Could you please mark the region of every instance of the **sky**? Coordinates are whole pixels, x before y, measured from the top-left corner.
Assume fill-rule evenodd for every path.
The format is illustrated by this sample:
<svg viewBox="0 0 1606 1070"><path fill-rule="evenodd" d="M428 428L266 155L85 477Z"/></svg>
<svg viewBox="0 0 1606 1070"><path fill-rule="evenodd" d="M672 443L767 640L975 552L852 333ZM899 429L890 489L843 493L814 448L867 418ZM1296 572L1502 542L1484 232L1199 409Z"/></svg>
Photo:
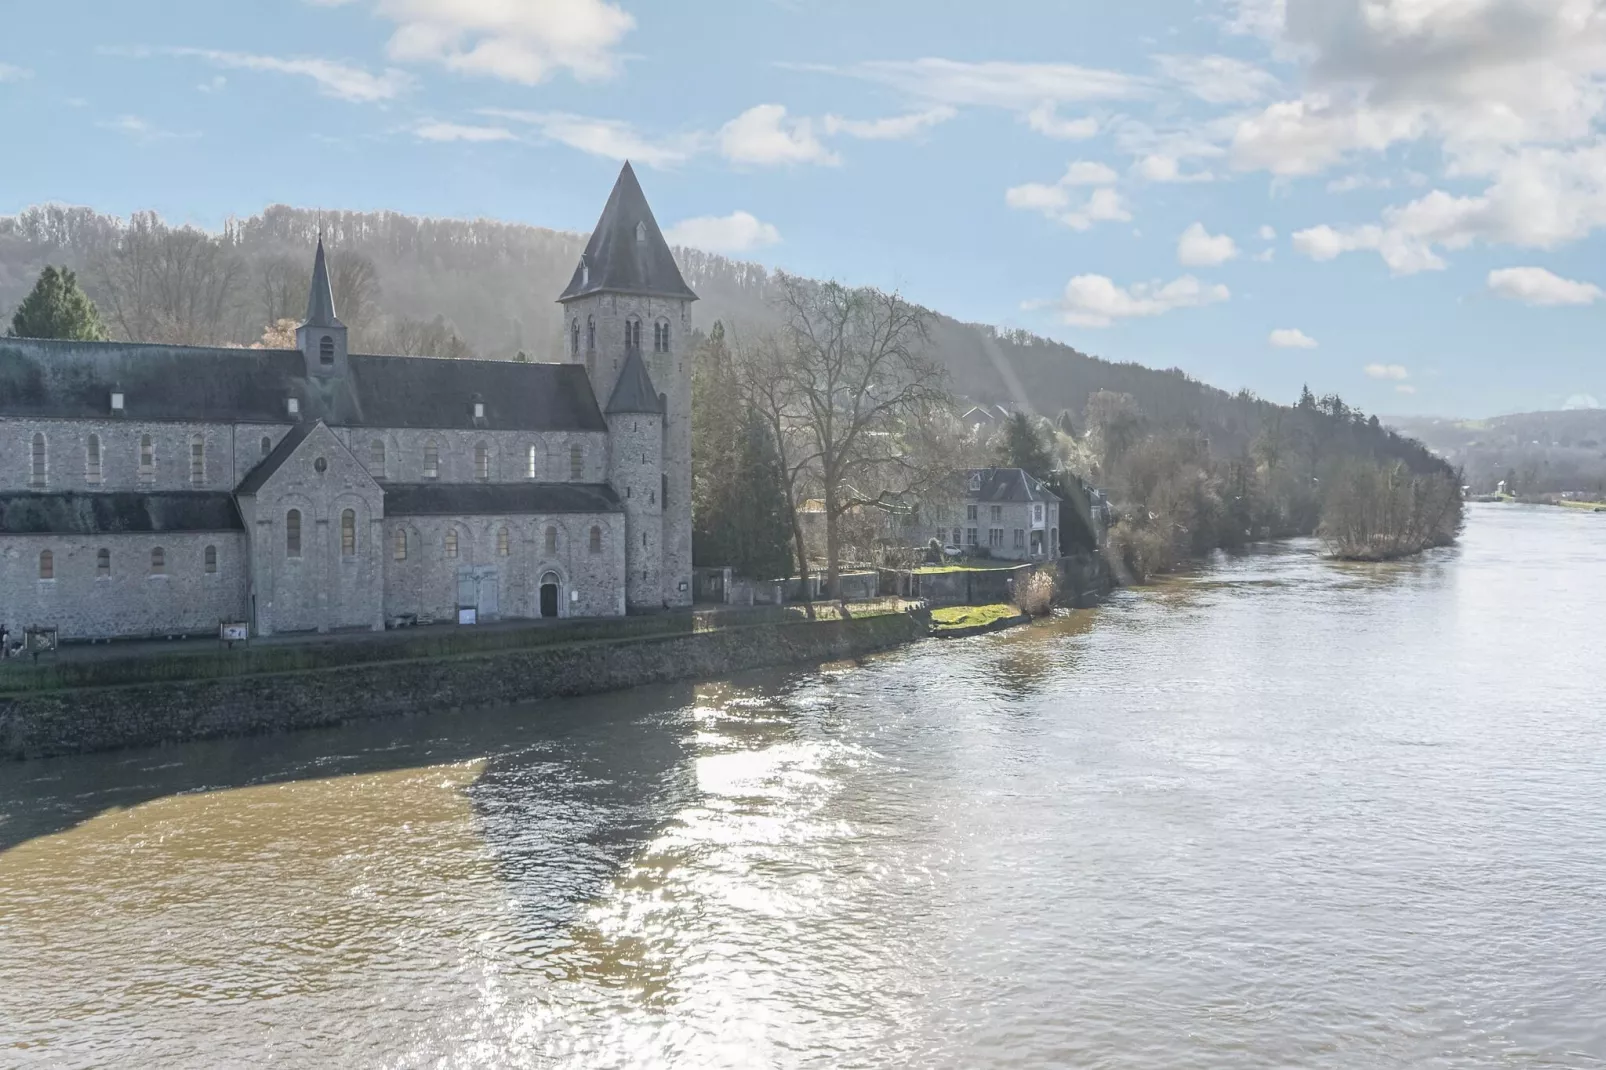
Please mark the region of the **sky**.
<svg viewBox="0 0 1606 1070"><path fill-rule="evenodd" d="M1303 384L1383 415L1463 416L1606 405L1606 1L1592 0L624 0L17 0L0 15L0 215L50 201L211 227L275 204L513 221L584 232L593 225L622 160L630 158L670 239L797 273L889 288L958 319L1030 330L1109 359L1178 368L1215 385L1292 402Z"/></svg>

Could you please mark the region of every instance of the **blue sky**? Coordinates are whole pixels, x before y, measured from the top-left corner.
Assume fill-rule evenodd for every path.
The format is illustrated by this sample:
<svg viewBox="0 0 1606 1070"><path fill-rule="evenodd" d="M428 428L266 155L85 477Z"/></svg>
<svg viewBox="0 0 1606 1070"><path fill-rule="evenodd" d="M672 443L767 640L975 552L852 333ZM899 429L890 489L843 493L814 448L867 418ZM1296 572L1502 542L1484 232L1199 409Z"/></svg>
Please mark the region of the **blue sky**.
<svg viewBox="0 0 1606 1070"><path fill-rule="evenodd" d="M1065 0L406 0L60 0L10 9L0 47L0 117L11 149L0 169L0 214L52 200L123 214L142 209L209 227L274 203L500 219L584 231L593 223L622 157L632 157L662 225L686 242L804 274L891 287L955 317L1045 333L1099 356L1185 370L1212 383L1291 401L1304 381L1382 414L1475 415L1606 402L1606 13L1592 0Z"/></svg>

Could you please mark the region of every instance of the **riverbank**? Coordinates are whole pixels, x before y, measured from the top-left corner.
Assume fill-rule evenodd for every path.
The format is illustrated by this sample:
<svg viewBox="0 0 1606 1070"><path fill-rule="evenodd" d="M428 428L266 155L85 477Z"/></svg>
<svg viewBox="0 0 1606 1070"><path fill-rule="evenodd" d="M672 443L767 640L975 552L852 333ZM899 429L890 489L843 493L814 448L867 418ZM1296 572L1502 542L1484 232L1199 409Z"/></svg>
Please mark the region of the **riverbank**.
<svg viewBox="0 0 1606 1070"><path fill-rule="evenodd" d="M253 663L211 658L145 659L145 670L154 677L138 682L104 683L134 669L126 662L67 662L45 666L33 677L8 671L0 681L0 759L25 759L235 736L248 736L444 710L452 712L625 689L645 684L718 677L752 669L850 659L911 643L930 634L927 612L881 612L849 619L768 621L627 637L532 643L529 634L509 633L508 648L396 658L361 657L397 648L357 643L254 651L258 666L284 664L282 671L229 672ZM497 643L483 636L453 633L453 637L428 637L431 643ZM91 682L63 686L67 678ZM18 687L23 679L42 686Z"/></svg>

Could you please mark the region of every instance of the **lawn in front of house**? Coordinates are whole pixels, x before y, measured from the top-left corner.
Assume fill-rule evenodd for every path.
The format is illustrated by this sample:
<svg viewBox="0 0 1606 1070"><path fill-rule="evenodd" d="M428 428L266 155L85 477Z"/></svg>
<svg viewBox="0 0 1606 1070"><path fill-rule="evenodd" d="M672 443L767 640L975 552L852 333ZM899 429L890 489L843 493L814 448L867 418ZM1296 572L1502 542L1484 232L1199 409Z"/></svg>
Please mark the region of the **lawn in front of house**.
<svg viewBox="0 0 1606 1070"><path fill-rule="evenodd" d="M1016 606L1005 604L994 604L983 606L960 606L940 608L932 611L932 621L936 630L964 629L990 625L1002 620L1012 619L1020 616L1021 612Z"/></svg>

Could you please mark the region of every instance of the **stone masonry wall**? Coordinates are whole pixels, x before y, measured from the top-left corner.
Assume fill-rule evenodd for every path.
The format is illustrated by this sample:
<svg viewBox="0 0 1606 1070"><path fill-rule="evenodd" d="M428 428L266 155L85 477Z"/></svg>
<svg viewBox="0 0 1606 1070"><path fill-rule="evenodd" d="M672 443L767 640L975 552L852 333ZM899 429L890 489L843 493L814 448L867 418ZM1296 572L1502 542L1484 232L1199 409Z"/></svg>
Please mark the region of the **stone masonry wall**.
<svg viewBox="0 0 1606 1070"><path fill-rule="evenodd" d="M208 533L174 533L85 536L36 535L10 536L0 541L0 620L16 639L27 626L54 626L64 639L215 633L220 619L243 620L246 608L247 564L244 537L239 531ZM39 556L45 550L51 551L53 579L39 579ZM215 547L216 573L205 572L205 549ZM109 550L109 574L99 575L98 556L101 549ZM163 571L152 572L152 549L163 550Z"/></svg>
<svg viewBox="0 0 1606 1070"><path fill-rule="evenodd" d="M0 696L0 758L30 758L230 736L244 736L404 714L449 711L608 691L651 683L718 677L761 667L856 657L914 641L926 634L930 622L918 616L895 614L859 619L731 628L698 634L614 642L224 679Z"/></svg>

